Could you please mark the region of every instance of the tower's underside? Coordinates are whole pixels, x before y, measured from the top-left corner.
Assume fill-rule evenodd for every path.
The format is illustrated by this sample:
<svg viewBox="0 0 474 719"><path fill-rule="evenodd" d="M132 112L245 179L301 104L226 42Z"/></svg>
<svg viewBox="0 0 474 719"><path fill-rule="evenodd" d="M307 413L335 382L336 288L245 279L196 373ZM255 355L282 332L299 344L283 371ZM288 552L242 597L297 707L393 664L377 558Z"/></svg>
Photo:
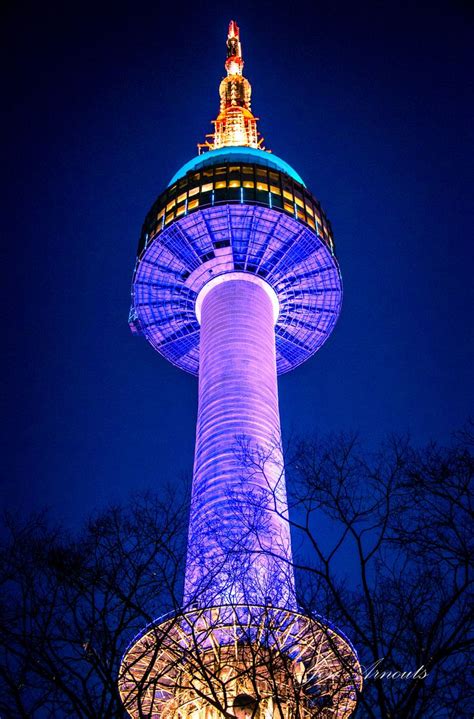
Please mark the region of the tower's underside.
<svg viewBox="0 0 474 719"><path fill-rule="evenodd" d="M330 334L338 318L342 299L342 285L334 250L331 227L318 202L305 187L288 175L270 168L239 162L237 157L235 164L218 164L196 172L190 171L157 199L147 216L140 241L133 283L130 323L133 331L144 335L154 348L174 364L194 374L198 374L200 329L195 310L196 298L205 284L216 276L230 272L244 272L265 279L278 296L280 311L275 330L277 371L283 373L301 364L319 349Z"/></svg>

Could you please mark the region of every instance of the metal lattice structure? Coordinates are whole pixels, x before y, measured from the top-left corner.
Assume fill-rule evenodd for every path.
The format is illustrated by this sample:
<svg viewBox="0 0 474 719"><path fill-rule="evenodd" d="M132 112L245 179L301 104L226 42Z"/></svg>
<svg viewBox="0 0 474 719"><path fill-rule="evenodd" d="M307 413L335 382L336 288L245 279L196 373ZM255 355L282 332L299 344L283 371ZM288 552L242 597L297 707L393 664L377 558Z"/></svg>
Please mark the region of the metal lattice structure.
<svg viewBox="0 0 474 719"><path fill-rule="evenodd" d="M262 717L279 716L283 719L294 717L308 718L315 715L327 719L344 719L350 716L354 708L357 690L361 690L361 678L353 661L354 650L347 639L325 621L283 609L243 605L204 608L177 615L147 627L134 641L125 656L126 670L120 678L120 692L126 708L132 716L145 716L151 719L174 717L239 716L238 706L245 696L252 715ZM252 702L253 697L258 697L258 711Z"/></svg>
<svg viewBox="0 0 474 719"><path fill-rule="evenodd" d="M212 139L199 148L209 150L184 165L153 204L142 227L132 285L130 328L173 364L199 377L199 405L182 612L152 623L133 641L122 659L119 686L124 705L133 719L310 719L348 719L354 710L363 683L356 652L342 632L320 617L306 615L299 610L295 589L278 401L277 374L293 369L313 355L330 336L341 310L342 288L331 226L318 200L310 193L300 176L283 160L261 150L255 120L250 110L250 85L244 77L239 28L231 21L227 43L226 77L220 85L221 104Z"/></svg>
<svg viewBox="0 0 474 719"><path fill-rule="evenodd" d="M224 202L181 217L160 232L142 252L134 274L131 322L134 330L144 335L154 348L174 364L191 373L198 375L200 327L194 309L197 296L207 282L220 274L238 271L254 274L266 281L277 294L280 307L278 320L275 329L278 373L289 371L306 360L320 348L330 334L338 318L342 299L342 286L337 263L324 239L299 220L276 209L244 203Z"/></svg>

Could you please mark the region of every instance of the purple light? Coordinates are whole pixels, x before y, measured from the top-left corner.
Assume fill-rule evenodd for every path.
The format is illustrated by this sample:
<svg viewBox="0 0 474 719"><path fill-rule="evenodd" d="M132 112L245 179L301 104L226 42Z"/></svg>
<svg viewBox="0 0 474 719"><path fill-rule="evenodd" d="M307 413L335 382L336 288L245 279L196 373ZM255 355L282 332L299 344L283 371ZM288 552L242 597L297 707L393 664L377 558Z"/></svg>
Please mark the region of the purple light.
<svg viewBox="0 0 474 719"><path fill-rule="evenodd" d="M273 605L296 609L286 494L284 477L278 400L274 329L275 309L265 282L258 278L240 273L227 281L215 284L202 300L199 387L199 405L184 599L187 604L198 597L200 605L248 603ZM247 466L257 448L260 460L253 466ZM262 468L259 463L263 452L269 455ZM242 448L246 467L242 462Z"/></svg>
<svg viewBox="0 0 474 719"><path fill-rule="evenodd" d="M276 292L280 306L280 316L275 328L277 373L289 371L306 360L320 348L331 332L339 315L342 298L342 285L337 262L324 241L311 229L290 216L267 207L235 204L210 207L184 216L175 221L149 243L137 266L133 280L131 322L132 330L144 335L156 350L174 364L194 374L198 374L200 331L194 308L197 295L203 286L215 276L229 272L239 271L262 277Z"/></svg>

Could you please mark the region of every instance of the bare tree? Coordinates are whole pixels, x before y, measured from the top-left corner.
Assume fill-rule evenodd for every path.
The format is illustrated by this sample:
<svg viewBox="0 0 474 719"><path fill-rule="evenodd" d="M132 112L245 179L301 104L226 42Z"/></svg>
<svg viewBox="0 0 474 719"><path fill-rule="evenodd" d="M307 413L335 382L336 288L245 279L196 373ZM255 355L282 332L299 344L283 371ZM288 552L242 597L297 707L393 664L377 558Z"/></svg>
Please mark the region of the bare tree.
<svg viewBox="0 0 474 719"><path fill-rule="evenodd" d="M448 448L432 444L421 450L414 448L406 438L393 438L373 454L363 450L355 437L342 435L323 441L301 441L286 460L291 500L290 516L300 603L309 612L316 609L345 631L358 650L366 679L355 716L382 719L467 719L474 715L474 694L469 660L473 645L472 520L472 482L474 471L471 431L463 431ZM244 484L254 472L264 473L266 464L272 460L272 449L253 448L241 437L239 445ZM271 502L269 490L264 504ZM272 511L279 511L276 499ZM262 504L255 503L255 514Z"/></svg>
<svg viewBox="0 0 474 719"><path fill-rule="evenodd" d="M44 516L35 517L22 526L10 519L7 523L11 536L1 555L0 576L2 591L0 610L0 717L91 717L104 719L128 716L122 706L117 685L121 657L127 644L146 624L154 619L158 608L163 611L177 609L183 565L185 538L183 508L174 497L157 499L148 495L125 509L113 508L88 523L78 537L50 528Z"/></svg>
<svg viewBox="0 0 474 719"><path fill-rule="evenodd" d="M242 719L270 713L279 718L346 716L348 675L356 689L361 689L353 668L324 615L344 631L357 648L366 676L355 716L382 719L460 718L473 716L473 695L468 673L468 653L472 646L472 579L470 574L472 503L470 491L474 467L470 434L466 433L447 449L433 445L418 451L406 440L394 439L372 455L362 450L354 438L338 437L327 440L300 442L287 460L291 506L285 521L291 521L299 601L308 619L297 618L294 611L243 604L218 608L196 605L181 608L188 509L174 497L145 497L125 509L113 508L91 522L75 537L50 527L43 516L22 524L9 520L10 537L1 554L0 653L0 717L76 717L109 719L128 716L121 700L139 717L148 718L162 707L172 714L180 704L206 702L222 717ZM280 496L273 491L253 493L242 518L242 539L230 547L224 533L223 542L235 572L236 560L256 543L246 541L251 533L262 534L269 511L281 512ZM239 445L244 486L253 472L262 473L272 460L272 449L253 448L241 437ZM330 672L332 660L345 669L345 678ZM120 662L125 651L131 671L120 674ZM256 558L249 555L241 565L244 573ZM276 567L284 555L276 543ZM238 490L236 494L235 511L242 511ZM168 616L156 622L156 615L168 612Z"/></svg>

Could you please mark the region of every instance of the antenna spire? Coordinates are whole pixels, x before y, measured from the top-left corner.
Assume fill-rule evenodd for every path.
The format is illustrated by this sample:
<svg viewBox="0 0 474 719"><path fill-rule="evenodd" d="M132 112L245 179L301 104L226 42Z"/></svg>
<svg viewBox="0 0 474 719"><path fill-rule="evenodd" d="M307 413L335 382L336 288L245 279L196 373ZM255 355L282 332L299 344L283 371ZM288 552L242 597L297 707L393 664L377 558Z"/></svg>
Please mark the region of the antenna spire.
<svg viewBox="0 0 474 719"><path fill-rule="evenodd" d="M230 20L227 39L227 58L225 64L228 76L237 74L242 76L242 72L244 63L242 57L242 53L240 39L240 31L237 24L234 20Z"/></svg>
<svg viewBox="0 0 474 719"><path fill-rule="evenodd" d="M229 24L226 44L227 48L227 54L225 65L227 75L221 82L219 87L220 101L220 113L213 122L215 128L214 133L208 134L206 142L198 144L199 152L216 149L227 146L241 146L262 149L263 139L257 129L257 118L251 113L251 86L248 80L242 74L244 64L240 39L240 30L235 20L231 20Z"/></svg>

